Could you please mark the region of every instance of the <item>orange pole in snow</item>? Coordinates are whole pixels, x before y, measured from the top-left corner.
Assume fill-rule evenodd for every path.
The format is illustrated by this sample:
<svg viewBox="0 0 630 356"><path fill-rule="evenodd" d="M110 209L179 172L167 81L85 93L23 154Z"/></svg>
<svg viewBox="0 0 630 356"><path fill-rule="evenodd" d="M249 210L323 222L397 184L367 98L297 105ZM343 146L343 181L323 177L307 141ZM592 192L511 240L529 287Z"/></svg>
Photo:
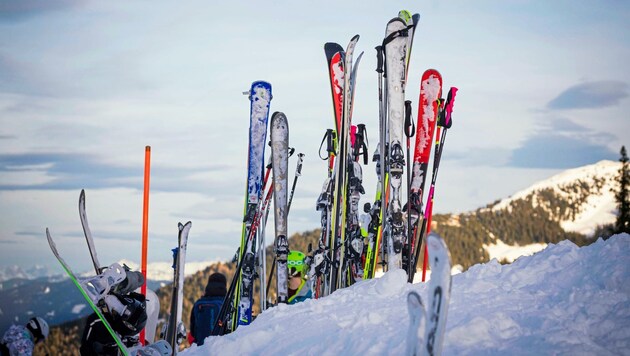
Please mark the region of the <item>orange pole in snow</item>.
<svg viewBox="0 0 630 356"><path fill-rule="evenodd" d="M150 166L151 150L150 146L145 146L145 159L144 182L143 209L142 238L141 272L145 278L145 282L141 288L141 293L146 296L147 264L148 236L148 222L149 200ZM143 329L140 334L140 340L143 346L145 344L145 330Z"/></svg>

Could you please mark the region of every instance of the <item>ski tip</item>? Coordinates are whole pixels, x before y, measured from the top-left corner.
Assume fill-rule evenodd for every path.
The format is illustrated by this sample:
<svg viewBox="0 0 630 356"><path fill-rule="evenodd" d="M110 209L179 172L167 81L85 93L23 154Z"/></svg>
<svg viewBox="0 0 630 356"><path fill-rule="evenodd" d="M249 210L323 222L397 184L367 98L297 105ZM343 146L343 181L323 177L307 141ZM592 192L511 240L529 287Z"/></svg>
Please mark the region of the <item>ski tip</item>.
<svg viewBox="0 0 630 356"><path fill-rule="evenodd" d="M422 299L418 293L414 291L410 291L407 295L407 299L408 303L416 305L423 305L422 300Z"/></svg>

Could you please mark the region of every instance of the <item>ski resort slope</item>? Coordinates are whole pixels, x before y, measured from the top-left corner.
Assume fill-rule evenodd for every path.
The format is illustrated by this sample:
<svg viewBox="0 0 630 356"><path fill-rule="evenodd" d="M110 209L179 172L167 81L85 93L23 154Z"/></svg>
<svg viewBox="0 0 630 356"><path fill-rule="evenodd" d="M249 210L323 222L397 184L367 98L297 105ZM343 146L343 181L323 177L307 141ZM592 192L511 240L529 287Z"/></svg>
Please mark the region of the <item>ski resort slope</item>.
<svg viewBox="0 0 630 356"><path fill-rule="evenodd" d="M443 355L630 355L630 234L619 234L605 241L601 239L589 246L580 248L568 241L553 245L534 255L520 258L510 265L501 265L495 260L471 267L468 271L454 276L443 351ZM407 284L404 272L399 270L386 273L381 278L365 281L318 300L311 300L295 305L281 305L263 312L250 326L241 326L234 333L219 337L210 337L202 347L195 346L181 353L186 356L201 355L404 355L409 318L406 303L406 294L415 289L426 302L426 284Z"/></svg>

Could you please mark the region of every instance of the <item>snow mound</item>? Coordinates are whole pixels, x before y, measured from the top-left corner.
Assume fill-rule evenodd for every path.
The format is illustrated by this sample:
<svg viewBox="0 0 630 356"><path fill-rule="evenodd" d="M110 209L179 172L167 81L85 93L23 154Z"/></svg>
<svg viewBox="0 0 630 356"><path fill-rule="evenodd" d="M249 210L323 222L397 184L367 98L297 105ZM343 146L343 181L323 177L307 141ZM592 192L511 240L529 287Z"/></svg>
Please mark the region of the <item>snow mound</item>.
<svg viewBox="0 0 630 356"><path fill-rule="evenodd" d="M467 271L453 277L452 292L443 354L448 355L458 354L469 355L591 354L604 355L630 354L630 239L630 234L620 234L605 241L601 239L589 246L581 248L568 241L550 245L540 253L520 258L510 265L500 265L496 260L473 266ZM363 281L318 300L311 300L295 305L281 305L263 312L251 325L239 327L234 333L219 337L209 337L202 347L193 346L181 354L188 355L232 354L245 355L273 354L294 355L326 355L361 354L369 355L404 354L409 320L406 304L406 294L414 289L427 301L426 284L407 284L404 271L398 270L385 273L381 278Z"/></svg>

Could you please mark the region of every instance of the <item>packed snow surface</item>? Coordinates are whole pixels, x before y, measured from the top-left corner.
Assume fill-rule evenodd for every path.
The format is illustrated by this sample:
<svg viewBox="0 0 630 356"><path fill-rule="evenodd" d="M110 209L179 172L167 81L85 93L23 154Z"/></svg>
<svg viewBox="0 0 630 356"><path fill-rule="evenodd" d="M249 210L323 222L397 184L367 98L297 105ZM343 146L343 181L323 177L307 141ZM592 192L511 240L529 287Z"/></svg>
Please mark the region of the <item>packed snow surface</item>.
<svg viewBox="0 0 630 356"><path fill-rule="evenodd" d="M541 252L518 259L510 265L501 265L495 260L471 267L468 271L454 276L443 351L443 355L630 355L630 234L620 234L605 241L600 239L591 245L580 248L568 241L550 245ZM408 284L403 270L386 272L381 278L361 282L318 300L311 300L295 305L280 305L263 312L251 325L239 327L233 334L217 337L209 337L203 347L194 346L181 353L188 356L218 354L235 355L403 355L406 349L406 336L409 323L405 297L410 290L417 291L427 301L427 284Z"/></svg>

